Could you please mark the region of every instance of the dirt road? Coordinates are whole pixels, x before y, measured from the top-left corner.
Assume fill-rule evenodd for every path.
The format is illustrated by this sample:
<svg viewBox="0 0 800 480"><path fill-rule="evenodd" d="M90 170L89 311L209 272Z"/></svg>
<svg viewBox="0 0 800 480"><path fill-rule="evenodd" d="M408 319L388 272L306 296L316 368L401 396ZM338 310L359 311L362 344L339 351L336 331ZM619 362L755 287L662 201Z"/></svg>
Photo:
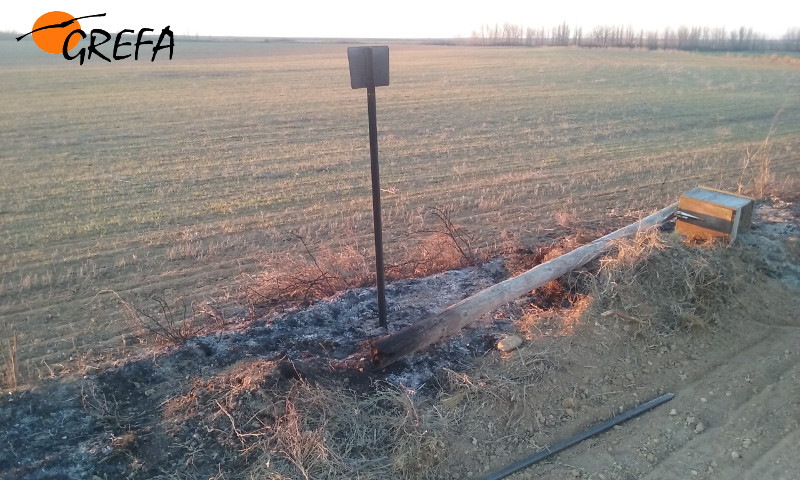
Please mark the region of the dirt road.
<svg viewBox="0 0 800 480"><path fill-rule="evenodd" d="M675 338L661 346L651 346L626 338L620 328L589 327L593 332L580 331L570 343L568 355L562 361L569 364L565 372L559 373L550 392L534 395L542 405L554 405L558 417L559 397L568 398L578 392L576 413L577 421L564 415L562 425L546 437L558 441L601 419L609 417L619 407L629 408L664 392L675 392L673 400L639 417L509 478L685 479L690 478L746 479L751 478L795 479L800 468L800 296L796 290L790 290L773 280L756 286L744 305L728 318L727 327L702 332L685 338Z"/></svg>

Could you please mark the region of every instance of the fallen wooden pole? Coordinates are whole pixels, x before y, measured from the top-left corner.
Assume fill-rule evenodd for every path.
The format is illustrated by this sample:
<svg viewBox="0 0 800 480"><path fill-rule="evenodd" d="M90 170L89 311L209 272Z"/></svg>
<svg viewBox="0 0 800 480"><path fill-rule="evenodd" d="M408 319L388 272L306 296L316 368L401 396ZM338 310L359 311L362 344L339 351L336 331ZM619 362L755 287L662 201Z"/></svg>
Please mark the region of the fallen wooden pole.
<svg viewBox="0 0 800 480"><path fill-rule="evenodd" d="M622 228L591 242L557 258L541 264L519 275L487 288L454 304L437 314L415 323L396 333L375 342L372 347L372 362L379 368L383 368L406 356L418 351L439 340L454 334L483 315L571 271L584 265L611 247L611 241L634 234L649 227L663 223L674 214L677 208L677 202L635 223Z"/></svg>

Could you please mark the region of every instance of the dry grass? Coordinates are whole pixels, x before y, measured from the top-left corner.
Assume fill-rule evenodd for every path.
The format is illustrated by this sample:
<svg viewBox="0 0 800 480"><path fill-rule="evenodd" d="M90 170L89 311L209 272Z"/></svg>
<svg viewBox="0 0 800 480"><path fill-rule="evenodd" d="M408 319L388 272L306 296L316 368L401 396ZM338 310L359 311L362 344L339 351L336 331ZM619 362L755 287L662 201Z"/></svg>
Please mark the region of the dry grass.
<svg viewBox="0 0 800 480"><path fill-rule="evenodd" d="M420 415L410 392L388 384L376 385L357 392L344 386L329 383L324 386L300 379L286 379L284 372L290 365L260 360L239 363L209 380L197 380L190 392L167 401L163 408L165 420L177 430L186 425L200 425L209 439L229 450L236 451L248 466L242 474L243 478L264 479L362 478L367 479L424 478L434 471L445 450L444 443L436 436L435 419Z"/></svg>
<svg viewBox="0 0 800 480"><path fill-rule="evenodd" d="M0 346L3 350L0 351L0 356L2 359L2 366L0 378L0 387L16 389L18 385L18 373L17 354L18 338L16 332L8 324L4 324L4 341L0 341Z"/></svg>
<svg viewBox="0 0 800 480"><path fill-rule="evenodd" d="M782 106L774 116L764 140L752 154L747 147L745 157L742 168L742 172L738 184L738 189L739 193L746 193L758 198L764 198L768 185L772 181L771 169L770 138L774 132L778 121L784 109ZM753 173L748 172L752 164L756 165ZM748 176L752 177L750 181L744 181Z"/></svg>
<svg viewBox="0 0 800 480"><path fill-rule="evenodd" d="M304 478L422 478L429 475L445 452L445 445L431 430L430 419L421 418L409 392L389 385L379 386L372 394L358 395L347 390L333 391L301 382L294 385L288 395L294 402L288 400L286 412L277 426L274 449L287 459ZM256 478L270 470L264 469L273 453L265 452L249 473ZM297 456L308 444L302 441L304 435L309 435L316 440L312 445L313 455ZM326 459L325 465L313 463L313 459ZM298 477L290 474L289 479Z"/></svg>
<svg viewBox="0 0 800 480"><path fill-rule="evenodd" d="M327 297L350 288L365 286L374 282L374 275L366 252L359 251L352 247L346 247L341 251L335 251L326 246L321 246L314 253L303 239L299 239L305 245L305 254L287 254L270 256L262 261L262 273L243 284L249 303L268 306L306 303L315 299Z"/></svg>
<svg viewBox="0 0 800 480"><path fill-rule="evenodd" d="M331 243L342 245L337 251L326 245L317 245L315 250L303 236L294 234L295 239L303 248L303 253L267 255L261 262L262 270L260 274L241 283L247 301L254 305L271 307L305 304L313 300L328 297L348 289L375 285L374 252L365 247L348 245L346 238L340 238ZM434 208L428 213L431 218L409 226L404 237L408 240L392 252L393 262L386 266L386 279L390 281L407 278L417 278L471 265L486 259L489 251L488 247L479 248L477 239L463 228L452 221L452 208Z"/></svg>
<svg viewBox="0 0 800 480"><path fill-rule="evenodd" d="M593 298L584 294L569 290L557 281L554 281L532 292L530 303L522 308L522 312L516 323L517 329L528 339L569 336L574 334L576 328L579 324L584 313L591 306Z"/></svg>
<svg viewBox="0 0 800 480"><path fill-rule="evenodd" d="M138 341L146 342L150 339L155 339L155 343L164 343L168 345L179 345L196 336L223 329L229 323L223 311L212 301L197 301L190 303L187 295L182 295L168 302L164 297L152 293L144 297L139 297L129 300L123 299L116 291L110 290L98 291L98 296L109 295L118 301L128 322L137 326Z"/></svg>
<svg viewBox="0 0 800 480"><path fill-rule="evenodd" d="M723 306L731 302L740 282L737 272L746 267L742 258L748 257L744 248L735 246L727 248L713 244L687 245L678 234L663 235L654 228L628 241L619 242L616 247L616 254L602 257L598 272L589 279L596 300L592 308L603 316L615 316L633 324L642 332L669 335L680 329L708 329L719 321L718 314Z"/></svg>

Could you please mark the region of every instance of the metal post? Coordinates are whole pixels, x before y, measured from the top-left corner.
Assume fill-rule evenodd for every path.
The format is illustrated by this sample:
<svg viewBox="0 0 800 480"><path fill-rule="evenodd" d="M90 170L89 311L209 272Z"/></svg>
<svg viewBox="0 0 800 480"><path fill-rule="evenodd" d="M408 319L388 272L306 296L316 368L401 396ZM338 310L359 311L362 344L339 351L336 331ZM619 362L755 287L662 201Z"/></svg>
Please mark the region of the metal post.
<svg viewBox="0 0 800 480"><path fill-rule="evenodd" d="M387 327L387 307L385 295L385 281L384 260L382 242L382 229L378 151L376 100L372 50L366 47L364 51L368 83L367 91L371 169L374 227L376 263L379 324L383 327Z"/></svg>

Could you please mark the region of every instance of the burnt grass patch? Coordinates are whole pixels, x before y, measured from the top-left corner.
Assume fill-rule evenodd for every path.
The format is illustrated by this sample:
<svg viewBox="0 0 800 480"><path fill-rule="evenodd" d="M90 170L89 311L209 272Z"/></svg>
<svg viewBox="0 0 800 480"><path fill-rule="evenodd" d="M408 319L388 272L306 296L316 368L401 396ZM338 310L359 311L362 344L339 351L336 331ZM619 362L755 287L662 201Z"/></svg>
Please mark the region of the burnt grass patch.
<svg viewBox="0 0 800 480"><path fill-rule="evenodd" d="M379 326L374 289L355 288L330 299L317 301L306 308L273 314L240 329L193 338L156 355L150 355L103 372L43 382L29 389L4 394L0 424L0 442L12 448L0 448L0 468L4 479L93 478L160 478L185 470L192 477L231 476L243 472L265 449L279 422L286 422L290 391L301 384L306 388L343 389L353 395L378 395L382 399L375 408L389 407L399 396L417 394L438 383L436 377L444 370L463 371L494 347L499 335L512 328L512 318L488 319L447 342L441 342L382 371L373 371L368 363L370 339L391 333L503 279L507 273L501 261L494 261L429 277L395 281L387 287L390 318L389 332Z"/></svg>

